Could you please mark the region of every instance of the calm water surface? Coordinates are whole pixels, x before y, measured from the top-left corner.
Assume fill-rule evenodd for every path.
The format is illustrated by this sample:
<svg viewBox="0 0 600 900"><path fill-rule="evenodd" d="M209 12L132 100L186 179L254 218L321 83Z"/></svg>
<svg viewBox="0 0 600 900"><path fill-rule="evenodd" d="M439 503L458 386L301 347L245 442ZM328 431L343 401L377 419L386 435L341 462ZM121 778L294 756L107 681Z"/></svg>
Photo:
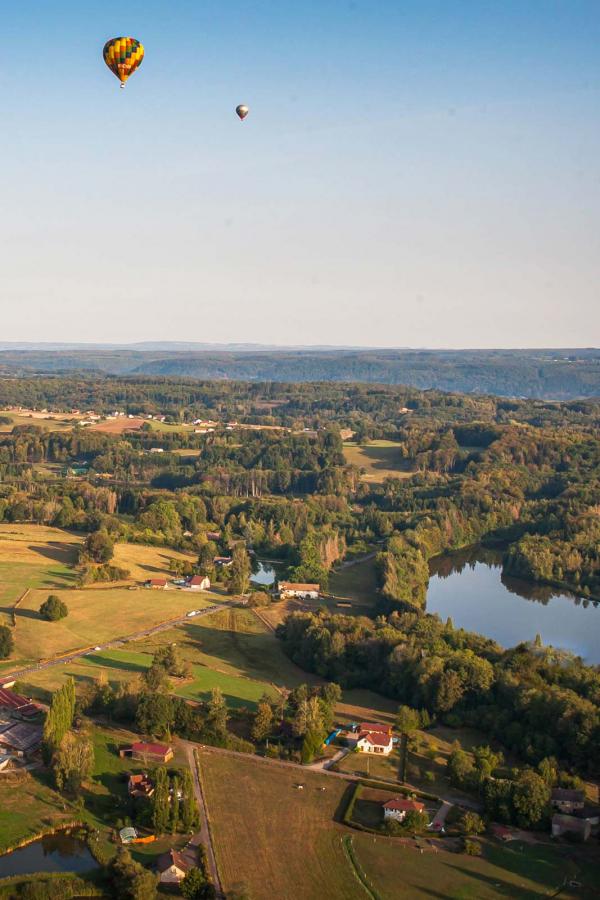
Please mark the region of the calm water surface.
<svg viewBox="0 0 600 900"><path fill-rule="evenodd" d="M251 581L262 586L269 587L273 585L278 577L276 570L269 562L256 560L255 565L255 569L251 576Z"/></svg>
<svg viewBox="0 0 600 900"><path fill-rule="evenodd" d="M0 878L16 875L29 874L40 872L72 872L79 873L91 871L99 866L90 853L84 841L72 833L66 832L59 832L44 837L24 847L6 855L0 856Z"/></svg>
<svg viewBox="0 0 600 900"><path fill-rule="evenodd" d="M427 596L427 612L436 612L445 620L449 615L456 626L484 634L506 647L511 647L522 641L533 640L538 633L544 644L568 650L581 656L590 664L600 664L600 604L545 585L538 585L502 574L502 553L481 548L473 548L441 556L430 562L431 575Z"/></svg>

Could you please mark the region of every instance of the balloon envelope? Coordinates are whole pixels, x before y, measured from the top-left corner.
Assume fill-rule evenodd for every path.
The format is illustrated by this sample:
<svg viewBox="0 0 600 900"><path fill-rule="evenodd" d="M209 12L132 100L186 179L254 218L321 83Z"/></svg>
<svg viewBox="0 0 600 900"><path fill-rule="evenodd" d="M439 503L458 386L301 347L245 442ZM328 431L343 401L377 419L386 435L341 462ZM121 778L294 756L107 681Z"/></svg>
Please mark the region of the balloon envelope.
<svg viewBox="0 0 600 900"><path fill-rule="evenodd" d="M249 108L245 105L241 104L236 107L236 112L238 116L241 120L245 119L249 112Z"/></svg>
<svg viewBox="0 0 600 900"><path fill-rule="evenodd" d="M103 58L108 67L121 82L121 87L124 87L127 80L130 76L141 64L144 57L144 46L137 40L130 37L117 37L106 42L103 51Z"/></svg>

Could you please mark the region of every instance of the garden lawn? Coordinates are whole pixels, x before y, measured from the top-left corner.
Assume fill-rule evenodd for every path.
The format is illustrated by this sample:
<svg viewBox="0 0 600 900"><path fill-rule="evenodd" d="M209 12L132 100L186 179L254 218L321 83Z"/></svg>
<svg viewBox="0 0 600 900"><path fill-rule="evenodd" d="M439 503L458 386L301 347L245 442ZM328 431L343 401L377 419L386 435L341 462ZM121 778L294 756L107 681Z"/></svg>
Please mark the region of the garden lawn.
<svg viewBox="0 0 600 900"><path fill-rule="evenodd" d="M226 892L244 886L253 900L323 900L355 900L363 895L342 846L342 836L348 830L333 821L345 804L344 796L350 787L341 780L316 773L269 764L243 757L230 757L201 749L199 753L201 776L203 781L219 870ZM300 782L304 784L303 791L294 787Z"/></svg>

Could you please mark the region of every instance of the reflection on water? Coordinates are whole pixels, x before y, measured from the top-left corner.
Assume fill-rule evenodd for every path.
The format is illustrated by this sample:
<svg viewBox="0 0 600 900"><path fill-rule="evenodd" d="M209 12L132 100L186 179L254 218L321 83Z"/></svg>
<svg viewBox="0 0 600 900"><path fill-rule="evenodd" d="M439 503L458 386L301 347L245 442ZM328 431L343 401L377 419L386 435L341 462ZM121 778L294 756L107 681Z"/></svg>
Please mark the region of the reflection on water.
<svg viewBox="0 0 600 900"><path fill-rule="evenodd" d="M273 585L278 577L276 570L270 563L263 561L255 560L251 577L251 581L262 586L269 587Z"/></svg>
<svg viewBox="0 0 600 900"><path fill-rule="evenodd" d="M46 836L28 845L9 854L0 856L0 878L16 875L31 874L38 872L74 872L79 873L93 870L98 866L87 847L86 843L75 832L62 831Z"/></svg>
<svg viewBox="0 0 600 900"><path fill-rule="evenodd" d="M438 612L443 619L450 616L456 626L475 631L492 638L504 646L513 646L522 641L533 640L538 633L545 644L563 648L582 656L589 663L600 663L600 611L598 602L583 598L563 590L526 581L502 574L502 552L479 547L473 547L436 558L430 564L431 575L427 597L427 612Z"/></svg>

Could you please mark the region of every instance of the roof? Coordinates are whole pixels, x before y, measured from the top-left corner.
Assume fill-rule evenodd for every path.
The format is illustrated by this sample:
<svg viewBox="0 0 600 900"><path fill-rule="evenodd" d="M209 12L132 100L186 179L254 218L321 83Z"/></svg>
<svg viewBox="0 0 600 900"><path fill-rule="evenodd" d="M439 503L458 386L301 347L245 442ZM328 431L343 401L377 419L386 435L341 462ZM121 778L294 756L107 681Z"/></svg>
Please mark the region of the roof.
<svg viewBox="0 0 600 900"><path fill-rule="evenodd" d="M21 715L30 716L36 715L41 711L40 707L30 701L30 699L3 687L0 687L0 707L4 707L16 711Z"/></svg>
<svg viewBox="0 0 600 900"><path fill-rule="evenodd" d="M192 585L200 585L207 579L207 575L193 575L189 580L189 584Z"/></svg>
<svg viewBox="0 0 600 900"><path fill-rule="evenodd" d="M135 828L131 826L127 826L120 830L119 834L120 838L123 843L131 842L133 840L137 837L137 832Z"/></svg>
<svg viewBox="0 0 600 900"><path fill-rule="evenodd" d="M361 722L359 726L359 731L363 732L376 733L383 733L387 735L391 735L392 728L388 725L385 725L378 723Z"/></svg>
<svg viewBox="0 0 600 900"><path fill-rule="evenodd" d="M426 808L422 802L411 799L403 798L395 798L385 802L382 807L385 809L394 810L407 812L412 811L421 812Z"/></svg>
<svg viewBox="0 0 600 900"><path fill-rule="evenodd" d="M150 584L156 586L166 586L167 582L167 579L161 578L153 578L148 580L147 579L146 584Z"/></svg>
<svg viewBox="0 0 600 900"><path fill-rule="evenodd" d="M0 745L7 746L21 752L25 752L35 749L40 745L42 738L42 728L38 726L21 723L16 723L8 725L0 730Z"/></svg>
<svg viewBox="0 0 600 900"><path fill-rule="evenodd" d="M559 826L567 830L584 832L589 826L587 819L585 819L565 814L554 814L552 818L552 826Z"/></svg>
<svg viewBox="0 0 600 900"><path fill-rule="evenodd" d="M584 802L585 796L584 790L556 788L552 790L551 797L551 801L566 802Z"/></svg>
<svg viewBox="0 0 600 900"><path fill-rule="evenodd" d="M365 740L375 746L380 746L385 747L389 746L391 739L391 735L380 732L361 732L358 740Z"/></svg>
<svg viewBox="0 0 600 900"><path fill-rule="evenodd" d="M157 743L134 742L131 746L131 752L144 753L157 756L164 756L173 751L172 748L168 745Z"/></svg>
<svg viewBox="0 0 600 900"><path fill-rule="evenodd" d="M313 591L320 592L320 584L310 583L299 583L279 582L279 589L286 591Z"/></svg>
<svg viewBox="0 0 600 900"><path fill-rule="evenodd" d="M193 859L189 856L176 850L172 849L158 857L157 862L157 867L160 872L164 872L173 866L182 871L186 872L195 866Z"/></svg>

